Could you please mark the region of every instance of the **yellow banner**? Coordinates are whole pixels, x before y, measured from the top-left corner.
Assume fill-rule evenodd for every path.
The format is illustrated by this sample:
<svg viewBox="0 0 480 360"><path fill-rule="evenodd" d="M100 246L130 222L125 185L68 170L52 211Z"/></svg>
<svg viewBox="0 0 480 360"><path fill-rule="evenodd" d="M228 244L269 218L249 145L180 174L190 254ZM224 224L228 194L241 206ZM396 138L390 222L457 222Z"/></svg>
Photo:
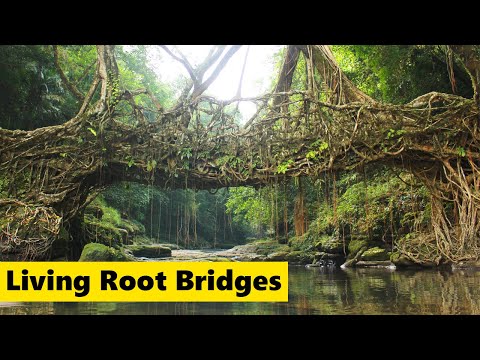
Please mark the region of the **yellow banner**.
<svg viewBox="0 0 480 360"><path fill-rule="evenodd" d="M0 262L0 302L166 302L288 302L288 264L284 262L134 262Z"/></svg>

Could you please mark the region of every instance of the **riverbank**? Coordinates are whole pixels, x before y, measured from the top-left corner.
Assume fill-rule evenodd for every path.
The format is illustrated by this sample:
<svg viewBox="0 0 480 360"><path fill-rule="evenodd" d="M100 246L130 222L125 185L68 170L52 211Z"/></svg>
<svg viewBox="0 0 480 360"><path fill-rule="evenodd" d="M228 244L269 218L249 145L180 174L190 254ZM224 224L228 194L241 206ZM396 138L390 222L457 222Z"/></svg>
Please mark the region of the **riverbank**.
<svg viewBox="0 0 480 360"><path fill-rule="evenodd" d="M432 263L418 264L395 252L391 252L377 246L368 247L364 241L359 240L351 241L345 249L346 253L342 253L343 248L334 240L327 240L319 241L315 246L303 247L297 243L281 244L272 239L262 239L243 245L238 245L228 249L182 249L175 244L154 244L128 245L118 248L114 248L98 243L90 243L85 246L79 261L162 261L185 262L194 261L221 262L248 261L252 262L273 261L285 261L292 265L300 265L308 267L375 268L382 268L393 269L397 268L412 269L437 268L442 269L480 269L480 262L464 262L456 264L443 264L439 265Z"/></svg>

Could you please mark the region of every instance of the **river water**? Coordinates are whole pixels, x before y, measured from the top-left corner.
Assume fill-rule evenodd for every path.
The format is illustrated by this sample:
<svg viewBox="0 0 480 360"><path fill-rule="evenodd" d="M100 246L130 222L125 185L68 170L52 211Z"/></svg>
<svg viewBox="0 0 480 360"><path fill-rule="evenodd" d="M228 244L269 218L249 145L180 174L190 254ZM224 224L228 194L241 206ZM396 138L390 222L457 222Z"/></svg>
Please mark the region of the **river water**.
<svg viewBox="0 0 480 360"><path fill-rule="evenodd" d="M198 314L266 314L281 315L298 314L302 315L345 314L480 314L480 272L462 270L450 271L422 270L356 269L329 269L296 267L290 266L289 271L289 303L111 303L0 303L0 314L133 314L137 315Z"/></svg>

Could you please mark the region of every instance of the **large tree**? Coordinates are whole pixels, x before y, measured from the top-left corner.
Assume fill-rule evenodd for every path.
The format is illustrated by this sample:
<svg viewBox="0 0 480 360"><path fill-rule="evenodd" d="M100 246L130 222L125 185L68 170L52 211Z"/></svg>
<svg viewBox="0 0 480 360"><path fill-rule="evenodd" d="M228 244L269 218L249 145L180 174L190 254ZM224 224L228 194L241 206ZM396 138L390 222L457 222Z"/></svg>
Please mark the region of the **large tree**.
<svg viewBox="0 0 480 360"><path fill-rule="evenodd" d="M0 129L0 164L3 174L0 185L2 221L1 252L22 258L43 258L58 234L61 224L71 223L100 188L119 179L177 187L208 188L246 184L262 185L280 174L287 176L310 175L337 169L354 169L369 163L379 162L408 170L424 182L431 192L433 233L422 236L401 250L415 261L453 262L478 258L479 164L480 151L478 141L479 100L478 89L480 79L478 46L446 46L453 62L464 67L473 87L473 98L469 99L454 95L434 92L423 95L404 105L379 103L358 89L342 72L328 46L319 45L309 46L288 46L274 93L248 100L257 102L258 112L242 128L235 122L231 107L241 99L219 101L203 94L238 48L214 47L206 60L194 68L181 53L164 49L185 66L191 78L175 105L168 110L156 101L156 119L150 122L135 101L135 96L152 93L147 89L120 89L114 46L98 46L93 79L88 90L82 94L63 73L62 80L78 100L79 113L64 124L27 131ZM305 91L291 90L292 78L300 55L306 60ZM129 104L134 121L127 123L119 121L119 103ZM213 68L210 77L203 79L209 68Z"/></svg>

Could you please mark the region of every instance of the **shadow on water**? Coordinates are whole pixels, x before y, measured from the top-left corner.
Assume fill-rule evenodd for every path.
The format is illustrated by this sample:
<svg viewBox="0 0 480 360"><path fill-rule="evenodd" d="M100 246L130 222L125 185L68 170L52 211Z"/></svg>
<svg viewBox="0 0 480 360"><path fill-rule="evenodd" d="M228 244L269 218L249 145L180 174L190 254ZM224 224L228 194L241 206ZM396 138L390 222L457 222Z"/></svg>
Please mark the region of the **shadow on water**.
<svg viewBox="0 0 480 360"><path fill-rule="evenodd" d="M183 315L206 314L266 314L281 315L296 314L303 315L326 314L480 314L480 272L471 271L401 270L377 269L345 269L289 267L289 303L100 303L0 303L0 314L25 314L29 315L42 314L148 314L153 315L176 314Z"/></svg>

